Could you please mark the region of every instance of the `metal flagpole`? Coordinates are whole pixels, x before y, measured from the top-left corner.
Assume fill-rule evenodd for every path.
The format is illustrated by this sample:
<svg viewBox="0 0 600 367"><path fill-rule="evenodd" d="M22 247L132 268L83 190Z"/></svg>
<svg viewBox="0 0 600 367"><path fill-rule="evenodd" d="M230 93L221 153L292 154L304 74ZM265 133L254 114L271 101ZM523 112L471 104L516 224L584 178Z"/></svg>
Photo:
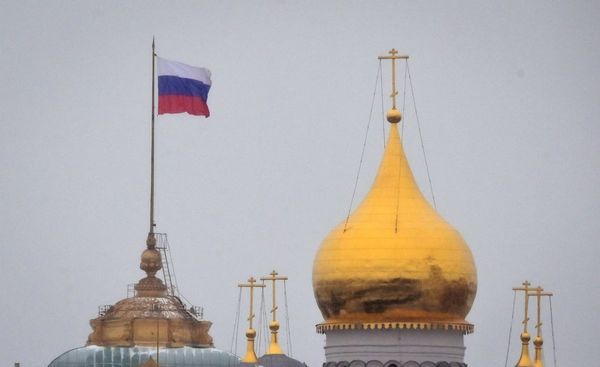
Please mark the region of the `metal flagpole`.
<svg viewBox="0 0 600 367"><path fill-rule="evenodd" d="M150 198L150 212L149 235L149 239L154 237L154 225L155 227L154 219L154 153L155 131L155 60L156 56L155 49L155 41L153 36L152 47L152 95L151 128L151 175Z"/></svg>

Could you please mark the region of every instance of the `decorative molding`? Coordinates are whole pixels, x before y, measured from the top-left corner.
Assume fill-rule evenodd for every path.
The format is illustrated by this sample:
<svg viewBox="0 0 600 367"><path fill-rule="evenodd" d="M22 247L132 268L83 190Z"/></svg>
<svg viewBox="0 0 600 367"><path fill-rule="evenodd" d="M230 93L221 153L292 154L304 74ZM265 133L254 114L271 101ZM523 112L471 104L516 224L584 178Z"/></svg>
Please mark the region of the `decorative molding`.
<svg viewBox="0 0 600 367"><path fill-rule="evenodd" d="M362 329L366 330L399 329L428 330L447 330L460 331L464 334L471 334L474 330L474 325L466 323L434 323L412 322L376 322L372 323L324 323L315 325L318 333L323 334L327 331L334 330L358 330Z"/></svg>

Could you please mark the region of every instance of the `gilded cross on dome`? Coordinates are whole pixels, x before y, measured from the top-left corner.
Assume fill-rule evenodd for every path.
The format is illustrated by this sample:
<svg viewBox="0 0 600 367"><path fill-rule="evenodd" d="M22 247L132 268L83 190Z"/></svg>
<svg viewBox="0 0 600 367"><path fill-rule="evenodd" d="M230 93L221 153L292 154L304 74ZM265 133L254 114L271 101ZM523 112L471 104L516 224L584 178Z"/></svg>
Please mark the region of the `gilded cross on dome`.
<svg viewBox="0 0 600 367"><path fill-rule="evenodd" d="M407 55L399 55L397 50L393 48L393 49L388 52L389 56L379 56L378 59L381 60L387 59L392 60L392 92L390 96L392 99L393 104L392 109L396 110L396 97L398 93L396 86L396 59L407 59L410 57Z"/></svg>
<svg viewBox="0 0 600 367"><path fill-rule="evenodd" d="M248 322L249 320L249 327L246 332L247 340L248 340L247 347L247 351L245 356L242 360L242 362L257 364L257 357L254 348L254 341L256 336L256 332L253 328L253 320L255 316L253 310L254 288L263 288L266 286L263 284L256 284L257 280L253 277L248 278L248 283L244 284L239 284L238 287L243 288L249 288L250 292L250 300Z"/></svg>
<svg viewBox="0 0 600 367"><path fill-rule="evenodd" d="M525 293L525 301L524 305L525 309L525 314L524 319L522 322L524 325L524 333L528 333L528 321L530 320L528 316L528 309L529 307L528 296L531 289L531 283L527 280L522 283L523 287L516 287L512 289L515 291L524 291Z"/></svg>
<svg viewBox="0 0 600 367"><path fill-rule="evenodd" d="M271 355L276 354L284 354L280 347L278 343L277 333L279 329L280 325L277 321L276 314L278 307L276 303L276 281L286 281L288 278L285 276L281 276L274 270L267 276L259 278L263 281L272 281L272 307L271 311L272 315L272 321L269 325L269 329L271 330L271 341L268 349L267 354Z"/></svg>
<svg viewBox="0 0 600 367"><path fill-rule="evenodd" d="M536 297L537 301L537 320L536 324L537 334L533 342L535 349L534 367L542 367L544 366L542 354L543 340L541 326L542 328L541 313L541 298L545 296L547 297L551 297L554 295L548 292L544 292L544 289L539 286L538 287L531 289L529 296Z"/></svg>
<svg viewBox="0 0 600 367"><path fill-rule="evenodd" d="M243 288L250 288L250 310L248 319L249 323L249 328L252 329L253 327L253 320L255 317L255 313L254 315L253 310L254 288L263 288L266 286L262 284L256 284L257 280L253 277L250 277L247 284L239 284L238 287Z"/></svg>
<svg viewBox="0 0 600 367"><path fill-rule="evenodd" d="M545 297L543 296L549 297L553 296L553 294L548 292L544 292L544 289L539 286L535 288L530 288L529 295L530 296L536 297L537 303L537 320L536 324L537 336L541 338L541 328L542 324L541 319L541 297Z"/></svg>
<svg viewBox="0 0 600 367"><path fill-rule="evenodd" d="M523 287L516 287L512 289L515 291L523 291L525 296L524 305L524 309L523 330L520 337L522 344L521 354L518 362L516 367L533 367L533 364L529 355L529 346L530 336L528 332L528 323L530 319L528 315L529 311L529 296L532 288L530 287L531 283L526 280L526 281L522 283Z"/></svg>

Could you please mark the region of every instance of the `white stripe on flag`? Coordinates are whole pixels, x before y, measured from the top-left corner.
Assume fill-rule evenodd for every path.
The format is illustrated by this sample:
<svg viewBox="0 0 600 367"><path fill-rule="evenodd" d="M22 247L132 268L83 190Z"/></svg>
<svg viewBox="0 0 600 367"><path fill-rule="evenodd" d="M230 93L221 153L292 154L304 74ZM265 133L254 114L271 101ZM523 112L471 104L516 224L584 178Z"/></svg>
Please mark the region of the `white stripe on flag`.
<svg viewBox="0 0 600 367"><path fill-rule="evenodd" d="M178 62L169 60L163 58L157 57L157 75L159 76L168 75L197 80L207 85L211 85L211 73L208 69L200 67L195 67Z"/></svg>

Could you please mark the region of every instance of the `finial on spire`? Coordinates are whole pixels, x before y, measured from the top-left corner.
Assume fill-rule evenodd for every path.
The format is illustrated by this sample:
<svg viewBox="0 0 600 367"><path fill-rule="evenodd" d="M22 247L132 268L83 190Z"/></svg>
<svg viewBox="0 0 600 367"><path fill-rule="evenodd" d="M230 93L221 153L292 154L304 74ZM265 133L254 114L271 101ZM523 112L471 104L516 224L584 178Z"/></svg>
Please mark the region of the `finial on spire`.
<svg viewBox="0 0 600 367"><path fill-rule="evenodd" d="M281 348L278 343L277 333L280 326L276 318L276 312L278 308L276 302L276 281L279 280L286 281L288 278L284 276L278 276L279 274L274 270L267 276L259 278L263 281L272 281L272 307L271 311L272 315L272 320L268 327L271 331L271 341L266 355L280 354L284 354Z"/></svg>
<svg viewBox="0 0 600 367"><path fill-rule="evenodd" d="M407 55L398 55L398 51L394 48L387 53L390 55L382 56L377 57L380 60L386 60L388 59L392 61L392 92L390 96L392 99L392 107L387 114L387 118L388 122L392 123L396 123L400 122L402 117L401 112L397 110L396 103L396 97L398 94L396 87L396 59L404 59L406 60L410 57Z"/></svg>
<svg viewBox="0 0 600 367"><path fill-rule="evenodd" d="M253 308L254 288L263 288L266 286L263 284L256 284L256 280L253 276L248 279L248 283L244 284L239 284L238 287L243 288L250 288L250 294L249 315L248 319L249 323L249 327L246 332L247 342L247 351L245 356L241 361L247 363L252 363L256 364L258 361L255 351L254 345L254 341L256 336L256 332L253 328L253 320L255 316L253 312Z"/></svg>
<svg viewBox="0 0 600 367"><path fill-rule="evenodd" d="M147 242L147 249L142 252L140 264L140 268L145 271L147 276L139 281L135 286L136 295L153 297L166 295L167 288L166 287L162 280L155 276L158 271L162 268L162 257L160 253L156 248L156 239L154 234L149 234Z"/></svg>

